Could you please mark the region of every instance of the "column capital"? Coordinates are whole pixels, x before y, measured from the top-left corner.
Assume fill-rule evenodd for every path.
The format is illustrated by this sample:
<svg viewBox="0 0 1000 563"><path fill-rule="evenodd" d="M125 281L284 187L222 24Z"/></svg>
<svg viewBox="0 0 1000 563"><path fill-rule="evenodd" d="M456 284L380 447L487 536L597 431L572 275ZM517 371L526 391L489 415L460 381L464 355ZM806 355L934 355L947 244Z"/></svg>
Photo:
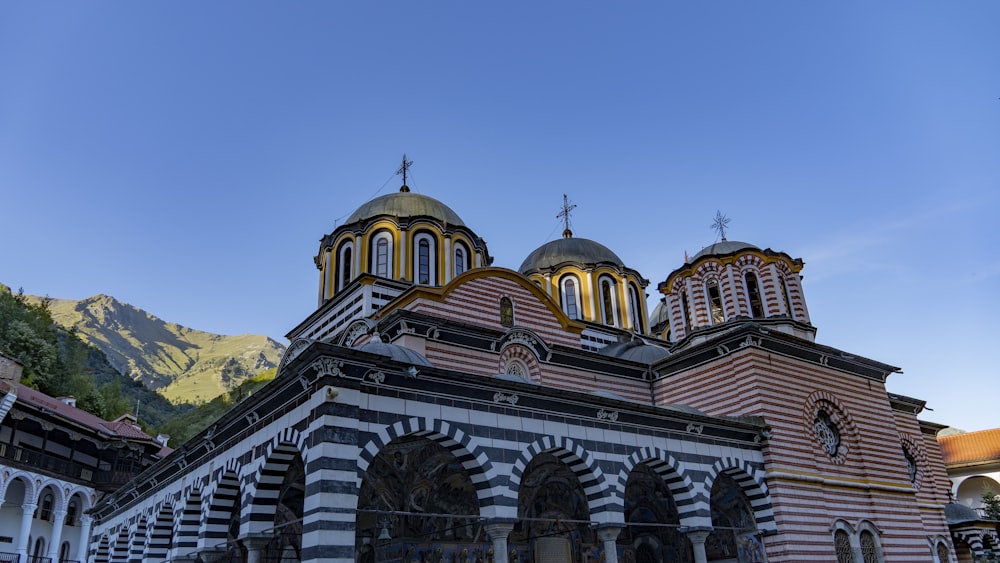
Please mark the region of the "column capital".
<svg viewBox="0 0 1000 563"><path fill-rule="evenodd" d="M714 529L710 527L683 527L678 530L683 534L693 543L703 544Z"/></svg>
<svg viewBox="0 0 1000 563"><path fill-rule="evenodd" d="M252 532L254 533L249 533L239 538L239 541L242 541L245 547L249 550L259 550L265 547L273 538L272 534L268 533Z"/></svg>
<svg viewBox="0 0 1000 563"><path fill-rule="evenodd" d="M229 553L225 548L214 547L205 549L198 552L197 555L200 559L206 563L216 563Z"/></svg>
<svg viewBox="0 0 1000 563"><path fill-rule="evenodd" d="M515 520L502 519L498 518L486 520L484 527L491 537L501 536L506 538L513 529L516 524Z"/></svg>
<svg viewBox="0 0 1000 563"><path fill-rule="evenodd" d="M21 506L23 511L30 511L32 512L38 508L38 507L37 503L23 503Z"/></svg>
<svg viewBox="0 0 1000 563"><path fill-rule="evenodd" d="M596 531L599 540L604 542L611 541L616 541L620 533L624 527L616 525L601 525Z"/></svg>

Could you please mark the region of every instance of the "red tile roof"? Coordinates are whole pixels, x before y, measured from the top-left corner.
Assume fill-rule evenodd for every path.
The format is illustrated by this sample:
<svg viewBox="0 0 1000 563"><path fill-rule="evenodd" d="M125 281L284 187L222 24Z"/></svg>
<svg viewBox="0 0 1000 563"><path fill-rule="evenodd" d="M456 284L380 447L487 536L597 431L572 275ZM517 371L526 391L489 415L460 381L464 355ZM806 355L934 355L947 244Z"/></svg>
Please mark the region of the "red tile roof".
<svg viewBox="0 0 1000 563"><path fill-rule="evenodd" d="M994 429L956 434L936 438L941 448L945 463L947 465L980 461L1000 460L1000 428Z"/></svg>
<svg viewBox="0 0 1000 563"><path fill-rule="evenodd" d="M14 391L17 397L17 402L23 402L48 411L61 418L113 437L136 440L154 440L151 436L125 422L112 422L106 421L97 416L78 408L71 406L60 400L20 384ZM11 386L4 382L0 382L0 391L7 393L11 391Z"/></svg>

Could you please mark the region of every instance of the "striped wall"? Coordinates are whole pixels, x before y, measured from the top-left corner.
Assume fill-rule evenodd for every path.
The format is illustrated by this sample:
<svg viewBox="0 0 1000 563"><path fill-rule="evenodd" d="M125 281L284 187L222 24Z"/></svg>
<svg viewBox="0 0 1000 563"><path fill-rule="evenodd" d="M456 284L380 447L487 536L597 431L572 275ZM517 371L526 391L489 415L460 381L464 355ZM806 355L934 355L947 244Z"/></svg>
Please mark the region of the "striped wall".
<svg viewBox="0 0 1000 563"><path fill-rule="evenodd" d="M717 359L675 376L663 377L654 383L657 404L686 404L713 415L751 415L764 417L771 434L764 449L767 477L777 525L783 533L767 540L769 561L830 561L834 556L831 524L840 518L856 526L863 520L871 520L881 532L881 548L895 560L924 561L929 556L928 537L947 533L935 467L942 467L932 455L922 457L928 485L922 493L909 482L896 413L891 409L883 383L760 349L750 345L731 352L720 350ZM813 427L819 408L828 413L840 431L841 444L836 456L830 456L820 445ZM901 427L909 430L908 437L926 453L926 442L914 420Z"/></svg>
<svg viewBox="0 0 1000 563"><path fill-rule="evenodd" d="M498 391L481 394L481 400L462 396L465 406L456 406L456 397L409 390L417 381L403 377L401 365L398 373L382 371L382 381L321 377L308 385L309 398L302 405L260 427L238 442L221 445L198 464L186 466L184 472L135 499L128 495L117 500L122 505L95 525L94 546L111 545L98 553L97 561L108 561L107 554L146 554L140 560L161 561L165 553L165 518L173 518L173 559L214 551L224 542L229 512L236 502L240 505L242 537L268 530L278 489L291 457L301 455L306 465L306 504L303 525L303 561L354 561L357 495L368 464L388 443L405 436L424 436L451 451L469 474L476 489L483 518L515 519L521 476L533 458L543 452L554 455L576 474L585 491L594 523L623 525L623 487L633 467L648 462L662 476L675 496L683 526L711 525L708 495L717 474L731 474L752 501L761 530L775 530L767 483L763 479L763 456L748 427L739 427L746 440L720 439L729 423L719 420L715 437L692 431L657 429L646 423L631 422L619 402L613 416L600 408L600 399L577 395L567 411L538 412L530 391L523 386L508 390L504 381L490 382ZM684 416L665 410L663 421L679 428ZM153 530L149 535L136 529L143 522ZM633 416L651 417L649 407Z"/></svg>

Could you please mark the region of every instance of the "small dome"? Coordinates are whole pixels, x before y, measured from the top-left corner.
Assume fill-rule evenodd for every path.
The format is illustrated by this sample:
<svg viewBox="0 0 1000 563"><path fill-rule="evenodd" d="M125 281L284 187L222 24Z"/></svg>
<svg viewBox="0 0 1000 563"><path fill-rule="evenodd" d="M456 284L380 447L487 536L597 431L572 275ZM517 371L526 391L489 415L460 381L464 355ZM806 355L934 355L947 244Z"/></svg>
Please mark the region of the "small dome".
<svg viewBox="0 0 1000 563"><path fill-rule="evenodd" d="M944 510L947 522L950 526L965 523L980 521L979 513L973 508L957 503L950 503L944 506Z"/></svg>
<svg viewBox="0 0 1000 563"><path fill-rule="evenodd" d="M761 250L759 247L745 242L722 240L724 241L707 246L697 253L691 260L693 261L704 256L717 255L727 255L742 250L750 249L753 250Z"/></svg>
<svg viewBox="0 0 1000 563"><path fill-rule="evenodd" d="M434 367L431 363L419 353L405 347L389 343L382 342L379 340L372 340L355 348L358 350L374 354L388 357L395 361L407 364L421 366Z"/></svg>
<svg viewBox="0 0 1000 563"><path fill-rule="evenodd" d="M669 356L670 352L665 348L652 344L647 343L640 339L634 339L626 342L613 343L599 350L597 353L610 357L646 364L651 364Z"/></svg>
<svg viewBox="0 0 1000 563"><path fill-rule="evenodd" d="M461 218L448 206L431 197L407 191L402 191L378 197L360 206L347 220L347 224L382 215L386 215L404 218L409 217L428 216L442 221L454 226L466 226Z"/></svg>
<svg viewBox="0 0 1000 563"><path fill-rule="evenodd" d="M649 326L655 327L665 322L669 321L669 309L664 300L662 298L654 308L649 317Z"/></svg>
<svg viewBox="0 0 1000 563"><path fill-rule="evenodd" d="M589 264L610 263L619 267L623 266L622 260L612 251L600 243L588 239L567 237L548 242L531 253L520 266L519 273L526 274L532 271L550 269L562 264L569 263Z"/></svg>

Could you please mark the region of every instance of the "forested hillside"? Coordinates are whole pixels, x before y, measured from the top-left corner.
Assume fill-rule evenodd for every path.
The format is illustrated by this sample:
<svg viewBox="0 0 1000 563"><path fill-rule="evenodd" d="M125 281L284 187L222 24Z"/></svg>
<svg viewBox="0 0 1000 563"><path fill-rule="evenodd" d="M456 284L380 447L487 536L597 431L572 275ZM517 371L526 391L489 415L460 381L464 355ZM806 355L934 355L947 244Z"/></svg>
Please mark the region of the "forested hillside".
<svg viewBox="0 0 1000 563"><path fill-rule="evenodd" d="M164 424L193 409L191 404L172 404L161 396L120 373L110 364L102 351L83 342L73 330L64 329L54 322L50 309L50 301L44 298L32 302L21 291L15 292L0 283L0 352L18 360L25 366L22 383L54 397L73 396L77 398L77 406L105 419L112 419L127 412L138 412L139 421L150 434L155 435Z"/></svg>

